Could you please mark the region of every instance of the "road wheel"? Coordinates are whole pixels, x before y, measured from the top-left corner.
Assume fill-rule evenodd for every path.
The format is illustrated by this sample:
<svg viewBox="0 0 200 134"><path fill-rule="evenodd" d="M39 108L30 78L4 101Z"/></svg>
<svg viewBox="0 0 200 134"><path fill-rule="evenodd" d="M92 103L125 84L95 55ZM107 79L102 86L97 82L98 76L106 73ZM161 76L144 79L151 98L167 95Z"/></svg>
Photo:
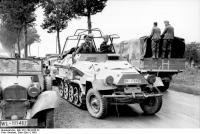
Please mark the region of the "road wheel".
<svg viewBox="0 0 200 134"><path fill-rule="evenodd" d="M47 110L46 115L46 128L54 128L54 109L49 109L51 110Z"/></svg>
<svg viewBox="0 0 200 134"><path fill-rule="evenodd" d="M63 98L66 100L68 100L69 96L69 87L67 82L64 82L64 87L63 94Z"/></svg>
<svg viewBox="0 0 200 134"><path fill-rule="evenodd" d="M91 89L90 89L87 94L86 97L86 102L87 108L91 116L97 118L102 118L106 116L107 112L107 102L106 98L102 98L102 96L97 90Z"/></svg>
<svg viewBox="0 0 200 134"><path fill-rule="evenodd" d="M79 101L79 90L77 86L74 86L74 99L73 103L76 105L78 105Z"/></svg>
<svg viewBox="0 0 200 134"><path fill-rule="evenodd" d="M161 109L162 103L162 96L158 96L156 97L151 97L147 98L140 103L140 106L144 113L144 114L151 115L155 114L156 113ZM154 90L153 93L159 93L159 90L155 88L152 90Z"/></svg>
<svg viewBox="0 0 200 134"><path fill-rule="evenodd" d="M59 89L59 94L62 98L63 96L64 84L63 80L61 80L58 87Z"/></svg>
<svg viewBox="0 0 200 134"><path fill-rule="evenodd" d="M70 83L69 88L69 102L73 103L74 99L74 90L72 85Z"/></svg>

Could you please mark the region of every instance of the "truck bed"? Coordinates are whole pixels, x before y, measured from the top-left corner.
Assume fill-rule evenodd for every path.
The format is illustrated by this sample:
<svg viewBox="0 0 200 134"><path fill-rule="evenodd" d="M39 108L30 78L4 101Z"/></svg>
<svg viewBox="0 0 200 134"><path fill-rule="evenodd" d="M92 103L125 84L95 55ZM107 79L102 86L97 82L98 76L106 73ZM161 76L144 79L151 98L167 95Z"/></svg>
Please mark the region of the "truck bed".
<svg viewBox="0 0 200 134"><path fill-rule="evenodd" d="M133 61L131 61L132 65L133 65L139 68L144 71L148 71L161 72L176 72L183 71L185 68L185 59L183 58L178 58L164 59L160 59L144 58L143 60Z"/></svg>

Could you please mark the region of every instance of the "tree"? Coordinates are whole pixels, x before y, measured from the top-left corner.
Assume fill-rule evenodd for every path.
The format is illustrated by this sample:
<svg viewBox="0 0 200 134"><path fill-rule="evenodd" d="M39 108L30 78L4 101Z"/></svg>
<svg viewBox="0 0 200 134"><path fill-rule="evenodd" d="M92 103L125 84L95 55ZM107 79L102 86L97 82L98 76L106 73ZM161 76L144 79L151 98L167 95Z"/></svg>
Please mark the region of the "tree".
<svg viewBox="0 0 200 134"><path fill-rule="evenodd" d="M18 36L16 32L10 31L12 30L7 29L7 27L3 25L1 25L0 28L0 41L2 45L2 46L6 51L10 53L10 55L14 55L15 51L15 45L17 42L17 36Z"/></svg>
<svg viewBox="0 0 200 134"><path fill-rule="evenodd" d="M25 57L27 57L28 56L27 51L27 31L28 27L31 27L35 24L33 23L36 19L34 18L36 17L34 13L36 6L39 2L39 0L4 0L0 1L0 14L2 23L7 26L7 30L8 28L9 30L17 33L17 37L18 41L17 45L18 47L18 51L20 55L20 37L22 30L24 34L25 53Z"/></svg>
<svg viewBox="0 0 200 134"><path fill-rule="evenodd" d="M185 54L186 59L189 61L190 67L191 65L191 63L194 62L195 64L199 64L200 62L200 43L193 42L191 43L186 45L186 49Z"/></svg>
<svg viewBox="0 0 200 134"><path fill-rule="evenodd" d="M36 27L29 27L27 30L27 45L26 43L29 53L30 56L31 54L30 47L33 43L42 41L40 40L40 36L38 34L36 29L34 28ZM23 35L21 39L22 42L20 46L22 49L26 47L25 46L24 42L23 42L25 37Z"/></svg>
<svg viewBox="0 0 200 134"><path fill-rule="evenodd" d="M73 0L74 10L75 13L79 16L85 16L87 17L88 29L90 34L91 32L91 27L92 29L91 20L91 15L93 15L97 13L102 11L106 5L107 0Z"/></svg>
<svg viewBox="0 0 200 134"><path fill-rule="evenodd" d="M68 21L75 17L72 9L73 5L72 7L71 1L61 0L54 1L50 0L45 0L42 2L42 6L44 9L44 17L45 15L44 21L41 28L49 30L46 32L51 33L56 32L57 34L57 39L59 54L61 53L60 36L60 32L66 28L68 24Z"/></svg>
<svg viewBox="0 0 200 134"><path fill-rule="evenodd" d="M19 43L18 42L17 33L12 31L8 29L7 28L6 26L2 25L0 27L0 41L2 45L3 48L13 56L14 56L15 52L15 44ZM36 31L35 27L29 27L27 31L27 46L29 46L29 52L30 50L30 45L36 42L40 42L40 37L37 33L37 29ZM19 41L20 43L20 50L24 48L25 47L24 40L24 34L21 33Z"/></svg>

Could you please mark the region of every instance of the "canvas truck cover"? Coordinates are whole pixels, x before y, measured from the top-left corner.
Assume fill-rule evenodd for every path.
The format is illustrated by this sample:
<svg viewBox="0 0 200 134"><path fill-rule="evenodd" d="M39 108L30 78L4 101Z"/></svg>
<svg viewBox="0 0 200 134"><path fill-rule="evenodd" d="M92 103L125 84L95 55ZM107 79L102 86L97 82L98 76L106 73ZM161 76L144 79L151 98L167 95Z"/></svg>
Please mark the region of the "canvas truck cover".
<svg viewBox="0 0 200 134"><path fill-rule="evenodd" d="M117 53L126 58L130 61L131 60L138 60L146 58L151 58L152 56L151 43L151 39L147 36L145 36L138 39L133 39L125 41L120 42L119 44L114 44L116 52ZM177 37L176 36L172 44L171 53L171 58L183 58L184 56L185 50L185 46L184 39ZM160 41L159 50L159 55L161 58L162 50L162 46L163 40Z"/></svg>
<svg viewBox="0 0 200 134"><path fill-rule="evenodd" d="M127 59L130 63L136 67L141 68L159 69L160 63L159 66L157 62L157 64L152 61L151 39L147 36L145 36L138 39L133 39L125 41L123 41L117 44L114 44L115 49L116 53L120 54L122 57ZM170 69L177 70L181 68L182 70L184 67L184 58L185 46L184 39L176 37L175 38L172 45L171 52L170 65ZM162 52L162 46L163 40L161 40L159 46L159 57L161 57ZM176 61L180 61L181 65L181 67L176 67L178 68L172 67L171 67ZM152 63L150 64L155 65L155 67L149 67L149 63ZM159 58L160 60L157 61L161 61L161 59L162 58ZM173 64L171 63L172 61L173 63ZM145 67L146 66L148 67Z"/></svg>
<svg viewBox="0 0 200 134"><path fill-rule="evenodd" d="M147 45L147 41L148 37L142 37L138 39L133 39L125 41L123 41L117 44L114 44L115 49L116 53L120 54L121 56L125 58L129 61L134 60L138 60L143 59L146 54Z"/></svg>

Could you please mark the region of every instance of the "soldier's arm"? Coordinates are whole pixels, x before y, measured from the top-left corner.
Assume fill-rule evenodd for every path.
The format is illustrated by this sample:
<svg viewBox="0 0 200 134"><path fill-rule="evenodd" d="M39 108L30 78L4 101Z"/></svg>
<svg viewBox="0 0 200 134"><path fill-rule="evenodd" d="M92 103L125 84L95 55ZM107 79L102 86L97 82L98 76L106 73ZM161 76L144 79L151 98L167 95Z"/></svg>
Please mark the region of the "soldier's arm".
<svg viewBox="0 0 200 134"><path fill-rule="evenodd" d="M150 38L152 38L154 32L154 28L152 28L151 33L149 37Z"/></svg>
<svg viewBox="0 0 200 134"><path fill-rule="evenodd" d="M83 42L80 47L76 50L75 54L79 53L82 48L84 44Z"/></svg>
<svg viewBox="0 0 200 134"><path fill-rule="evenodd" d="M166 26L161 36L163 37L167 30L167 28Z"/></svg>

